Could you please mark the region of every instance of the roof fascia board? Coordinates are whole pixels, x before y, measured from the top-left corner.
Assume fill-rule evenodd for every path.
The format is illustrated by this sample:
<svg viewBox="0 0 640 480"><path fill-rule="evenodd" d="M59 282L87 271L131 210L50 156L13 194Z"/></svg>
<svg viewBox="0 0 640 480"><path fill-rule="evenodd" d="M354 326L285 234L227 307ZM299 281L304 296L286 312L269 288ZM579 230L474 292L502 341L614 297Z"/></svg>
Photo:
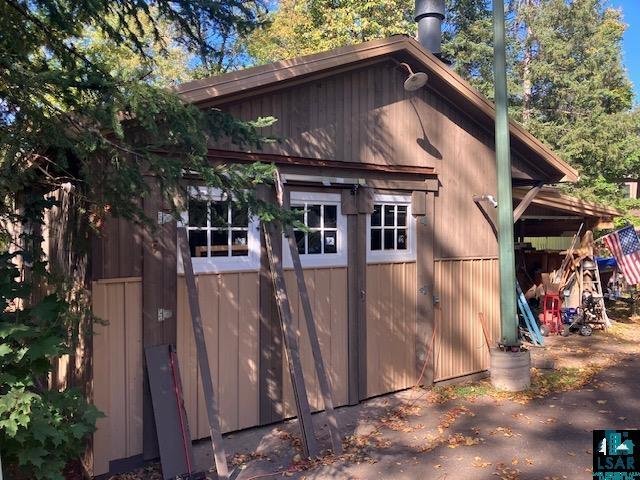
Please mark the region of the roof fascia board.
<svg viewBox="0 0 640 480"><path fill-rule="evenodd" d="M325 70L334 71L336 67L354 64L353 68L359 68L359 63L378 57L392 54L403 49L406 41L402 36L387 41L377 40L353 46L344 47L326 52L273 63L253 69L242 70L210 78L186 83L174 89L185 101L196 104L206 101L212 97L218 97L222 102L227 95L251 91L269 83L283 83L297 77L309 75Z"/></svg>
<svg viewBox="0 0 640 480"><path fill-rule="evenodd" d="M208 149L208 158L215 160L228 160L246 162L258 162L273 163L279 165L308 166L316 168L330 168L339 170L358 171L371 171L392 173L414 175L418 175L426 177L437 177L437 170L432 167L409 166L403 165L387 165L359 162L348 162L315 158L292 156L268 153L256 152L255 153L226 150L212 149Z"/></svg>
<svg viewBox="0 0 640 480"><path fill-rule="evenodd" d="M332 69L327 69L306 75L300 75L294 76L287 80L279 81L257 86L255 88L247 89L223 96L210 97L196 104L199 107L216 107L224 104L228 104L251 97L270 93L287 88L315 81L339 74L382 63L389 62L389 56L381 56L372 59L340 66Z"/></svg>
<svg viewBox="0 0 640 480"><path fill-rule="evenodd" d="M608 217L622 215L618 210L611 208L592 202L585 201L571 196L549 191L541 191L532 202L533 205L548 207L554 209L568 211L574 213L584 214L595 217ZM517 188L513 190L514 198L519 199L523 198L527 191Z"/></svg>

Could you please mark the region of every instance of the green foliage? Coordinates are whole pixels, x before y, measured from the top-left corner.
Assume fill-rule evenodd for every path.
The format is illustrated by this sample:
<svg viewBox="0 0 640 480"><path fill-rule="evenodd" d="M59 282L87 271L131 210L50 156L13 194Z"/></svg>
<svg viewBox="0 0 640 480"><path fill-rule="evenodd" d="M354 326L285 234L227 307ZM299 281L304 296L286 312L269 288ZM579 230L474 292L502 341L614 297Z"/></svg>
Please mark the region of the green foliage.
<svg viewBox="0 0 640 480"><path fill-rule="evenodd" d="M486 0L447 0L442 50L445 57L452 60L455 71L469 81L472 85L489 98L493 98L493 32L491 6Z"/></svg>
<svg viewBox="0 0 640 480"><path fill-rule="evenodd" d="M8 392L0 397L0 436L3 446L4 464L19 465L21 474L35 479L60 480L64 478L61 474L69 459L79 457L83 450L87 438L95 429L95 422L101 415L94 406L88 405L81 392L73 389L62 392L46 391L39 395L29 391L24 387L14 387Z"/></svg>
<svg viewBox="0 0 640 480"><path fill-rule="evenodd" d="M216 108L200 108L186 104L168 87L192 77L223 71L243 63L241 39L262 23L263 1L173 0L141 2L134 0L1 0L0 5L0 159L0 235L4 248L19 249L14 254L0 253L0 381L0 439L4 466L20 478L59 479L66 462L80 457L86 437L93 431L98 412L75 390L50 391L48 383L52 360L67 352L76 340L81 323L90 318L85 295L82 265L71 265L66 278L53 278L41 248L43 217L54 205L48 193L61 190L73 199L74 235L79 238L89 223L98 231L108 213L145 223L141 199L148 195L153 184L176 214L185 189L182 182L185 171L201 177L208 185L224 189L267 219L279 215L278 210L254 199L255 185L272 179L272 165L226 166L208 161L208 145L221 137L251 149L258 149L268 140L259 131L273 122L273 117L241 122ZM15 245L7 227L12 225L23 231ZM75 243L64 246L75 254L80 247Z"/></svg>
<svg viewBox="0 0 640 480"><path fill-rule="evenodd" d="M585 184L592 182L599 176L611 182L615 182L638 169L633 157L640 147L637 115L632 112L632 88L622 64L621 40L624 30L619 11L605 8L601 0L578 0L568 3L563 0L546 0L530 11L529 18L536 51L530 66L532 88L531 115L527 127L548 143L564 158L579 169Z"/></svg>
<svg viewBox="0 0 640 480"><path fill-rule="evenodd" d="M247 39L247 50L255 62L259 64L320 52L334 48L397 34L414 33L416 28L413 19L413 0L373 1L345 0L283 0L279 2L278 9L267 17L267 24L262 28L255 30Z"/></svg>
<svg viewBox="0 0 640 480"><path fill-rule="evenodd" d="M202 69L220 70L229 66L222 46L248 33L260 23L261 2L200 0L196 2L163 0L150 5L131 0L78 2L40 0L26 3L8 0L0 3L0 26L5 34L0 39L0 176L8 180L0 184L0 211L9 212L15 194L36 184L51 191L69 182L82 196L93 220L98 224L107 211L138 220L142 217L139 198L149 192L142 172L159 177L167 200L172 204L180 190L180 181L184 169L212 179L229 188L243 181L243 173L213 167L206 158L208 142L227 136L237 144L259 148L264 141L258 130L275 119L242 122L217 109L200 109L184 103L173 93L162 88L173 71L166 65L196 56Z"/></svg>
<svg viewBox="0 0 640 480"><path fill-rule="evenodd" d="M27 478L59 480L63 478L61 473L70 458L79 458L83 451L86 438L95 430L95 421L100 415L96 408L88 404L79 390L50 391L47 387L47 377L51 370L52 360L68 352L68 323L73 316L69 314L67 303L56 294L48 295L30 307L21 306L30 298L32 292L29 283L16 281L19 272L13 262L16 255L4 253L0 255L0 369L0 441L4 463Z"/></svg>
<svg viewBox="0 0 640 480"><path fill-rule="evenodd" d="M145 57L137 55L131 55L130 49L107 35L101 30L91 27L86 28L85 32L82 36L83 42L78 46L92 62L102 65L106 69L115 77L127 79L133 81L140 79L155 86L164 87L171 87L193 79L198 74L197 61L197 56L190 52L175 40L176 35L175 26L165 19L158 16L157 10L151 9L151 18L143 13L138 15L139 25L142 30L140 37L141 42L145 45ZM115 27L118 21L115 17L109 23Z"/></svg>
<svg viewBox="0 0 640 480"><path fill-rule="evenodd" d="M625 178L636 178L640 167L640 114L632 105L632 88L623 66L621 45L624 26L620 11L608 7L604 0L512 0L507 2L507 61L511 115L579 171L582 180L568 190L574 195L614 206L628 212L637 207L637 202L625 200L619 184ZM455 61L453 68L489 98L493 97L491 3L486 0L449 0L447 26L443 51ZM632 215L626 213L624 221L632 220Z"/></svg>

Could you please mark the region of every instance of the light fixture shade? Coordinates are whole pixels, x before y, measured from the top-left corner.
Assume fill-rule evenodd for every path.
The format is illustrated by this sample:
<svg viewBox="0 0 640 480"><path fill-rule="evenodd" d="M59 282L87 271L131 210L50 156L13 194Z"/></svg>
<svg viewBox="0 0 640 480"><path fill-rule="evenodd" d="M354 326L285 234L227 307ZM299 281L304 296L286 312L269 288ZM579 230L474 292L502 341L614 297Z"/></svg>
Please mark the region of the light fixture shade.
<svg viewBox="0 0 640 480"><path fill-rule="evenodd" d="M428 79L428 74L421 72L417 72L409 75L409 77L405 80L404 85L404 89L407 91L414 91L419 89L423 87L427 83Z"/></svg>

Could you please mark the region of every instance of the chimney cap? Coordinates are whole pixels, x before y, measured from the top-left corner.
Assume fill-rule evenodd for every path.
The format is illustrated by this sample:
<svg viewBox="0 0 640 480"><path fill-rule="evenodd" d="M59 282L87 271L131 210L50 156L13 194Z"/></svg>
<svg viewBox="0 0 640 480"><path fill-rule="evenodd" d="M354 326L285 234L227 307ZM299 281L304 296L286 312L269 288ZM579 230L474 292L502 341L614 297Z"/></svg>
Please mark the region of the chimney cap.
<svg viewBox="0 0 640 480"><path fill-rule="evenodd" d="M415 15L415 21L419 21L421 18L428 17L440 17L440 19L444 19L445 15L445 0L416 0Z"/></svg>

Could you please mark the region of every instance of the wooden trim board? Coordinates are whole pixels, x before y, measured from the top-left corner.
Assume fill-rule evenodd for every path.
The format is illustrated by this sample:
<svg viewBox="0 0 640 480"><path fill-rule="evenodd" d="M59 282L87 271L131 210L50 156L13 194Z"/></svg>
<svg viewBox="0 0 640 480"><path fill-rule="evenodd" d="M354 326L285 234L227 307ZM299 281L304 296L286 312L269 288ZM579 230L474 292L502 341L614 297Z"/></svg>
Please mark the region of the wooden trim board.
<svg viewBox="0 0 640 480"><path fill-rule="evenodd" d="M187 233L185 227L179 227L178 232L179 244L184 267L185 277L198 359L198 364L206 406L217 473L219 478L226 479L229 475L225 452L223 447L218 408L209 361L200 310L198 294L189 248Z"/></svg>
<svg viewBox="0 0 640 480"><path fill-rule="evenodd" d="M227 150L209 149L207 154L208 158L213 159L231 160L250 163L257 162L273 163L277 165L302 166L310 166L316 168L325 168L352 171L396 173L430 176L437 176L436 168L425 166L394 165L388 164L380 164L361 162L348 162L336 160L332 160L266 153L258 152L260 153L243 152Z"/></svg>
<svg viewBox="0 0 640 480"><path fill-rule="evenodd" d="M287 225L284 230L290 252L301 302L305 319L317 376L328 422L333 452L339 456L342 452L342 442L334 410L334 404L331 388L323 359L314 317L300 257L294 231L291 225ZM279 173L276 180L277 195L279 206L289 210L290 204L289 194L285 197L284 188Z"/></svg>
<svg viewBox="0 0 640 480"><path fill-rule="evenodd" d="M273 244L282 238L282 227L274 222L262 222L266 249L268 254L271 274L277 306L283 333L284 342L294 396L302 438L304 453L306 457L314 457L318 455L319 451L315 435L308 398L299 351L297 337L293 325L291 308L288 298L285 281L282 259L274 251Z"/></svg>
<svg viewBox="0 0 640 480"><path fill-rule="evenodd" d="M158 345L145 348L145 355L155 417L157 428L163 478L167 480L186 474L194 474L193 453L191 447L191 436L184 408L183 397L177 398L182 391L181 383L174 346L169 345Z"/></svg>
<svg viewBox="0 0 640 480"><path fill-rule="evenodd" d="M432 192L426 195L424 215L417 218L416 225L417 243L420 247L420 254L417 258L417 307L416 350L416 378L419 378L425 364L424 373L421 384L426 385L432 385L434 377L434 362L435 358L433 346L429 347L435 326L434 297L435 292L434 285L434 247L435 197Z"/></svg>

